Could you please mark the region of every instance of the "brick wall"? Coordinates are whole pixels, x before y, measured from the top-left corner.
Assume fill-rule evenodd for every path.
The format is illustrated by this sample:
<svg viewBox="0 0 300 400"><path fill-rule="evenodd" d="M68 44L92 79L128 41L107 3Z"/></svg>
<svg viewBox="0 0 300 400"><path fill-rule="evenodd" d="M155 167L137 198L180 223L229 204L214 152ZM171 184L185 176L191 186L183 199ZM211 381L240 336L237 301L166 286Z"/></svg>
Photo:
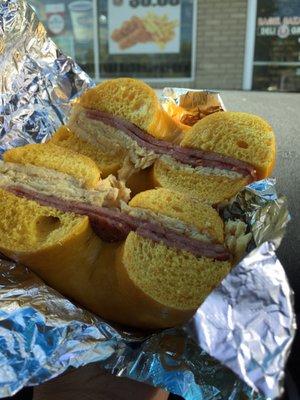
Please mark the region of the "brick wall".
<svg viewBox="0 0 300 400"><path fill-rule="evenodd" d="M244 57L245 40L247 16L247 0L193 0L198 2L196 57L196 69L194 82L177 82L151 83L152 87L160 88L166 86L172 86L196 88L221 89L242 89Z"/></svg>
<svg viewBox="0 0 300 400"><path fill-rule="evenodd" d="M198 0L198 17L197 40L196 69L196 78L195 87L200 88L237 89L242 89L245 38L247 13L247 0Z"/></svg>

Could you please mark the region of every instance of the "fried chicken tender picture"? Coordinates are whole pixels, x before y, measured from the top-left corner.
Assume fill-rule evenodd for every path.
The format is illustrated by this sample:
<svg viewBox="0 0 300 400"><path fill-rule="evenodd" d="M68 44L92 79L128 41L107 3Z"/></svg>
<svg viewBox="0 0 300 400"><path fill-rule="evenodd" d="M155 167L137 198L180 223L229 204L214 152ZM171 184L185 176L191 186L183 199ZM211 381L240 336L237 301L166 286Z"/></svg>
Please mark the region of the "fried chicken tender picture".
<svg viewBox="0 0 300 400"><path fill-rule="evenodd" d="M128 20L123 22L122 26L118 29L114 30L111 36L112 40L118 42L119 48L123 50L131 47L139 43L153 42L157 44L160 49L164 49L165 45L175 37L175 29L178 25L178 21L170 21L167 15L161 16L149 11L144 18L133 16Z"/></svg>

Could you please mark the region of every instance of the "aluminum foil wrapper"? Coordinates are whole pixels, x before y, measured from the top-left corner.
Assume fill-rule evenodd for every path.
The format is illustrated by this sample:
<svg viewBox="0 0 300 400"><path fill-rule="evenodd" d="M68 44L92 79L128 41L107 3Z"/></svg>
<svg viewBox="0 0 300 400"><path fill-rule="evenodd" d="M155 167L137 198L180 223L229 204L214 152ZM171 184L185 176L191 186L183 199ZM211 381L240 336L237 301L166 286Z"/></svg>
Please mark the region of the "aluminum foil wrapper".
<svg viewBox="0 0 300 400"><path fill-rule="evenodd" d="M165 110L175 119L182 124L188 127L193 126L194 124L208 115L216 112L225 111L225 106L219 92L208 90L197 90L167 87L163 90L162 103Z"/></svg>
<svg viewBox="0 0 300 400"><path fill-rule="evenodd" d="M276 197L274 180L264 180L249 186L222 210L224 219L242 219L254 236L246 256L211 294L186 326L170 329L147 335L117 328L75 305L47 286L26 268L0 258L0 398L12 395L24 386L41 384L71 368L97 361L105 369L112 373L163 388L188 400L203 399L220 400L276 398L283 393L284 368L295 331L295 321L292 305L292 293L283 269L275 253L283 236L289 217L285 199ZM0 83L0 152L12 147L46 140L68 116L71 101L93 83L74 61L60 52L48 37L31 8L22 0L0 0L0 65L2 73ZM190 90L182 90L183 106L187 107L187 99L191 100ZM196 91L192 99L203 99L203 95ZM178 100L178 89L173 89L173 96ZM219 107L225 108L218 94Z"/></svg>
<svg viewBox="0 0 300 400"><path fill-rule="evenodd" d="M82 71L72 59L63 55L51 39L47 37L45 29L29 6L26 1L10 0L0 0L0 66L1 70L0 81L0 153L9 148L47 140L53 131L64 122L70 109L70 102L92 83L91 79Z"/></svg>

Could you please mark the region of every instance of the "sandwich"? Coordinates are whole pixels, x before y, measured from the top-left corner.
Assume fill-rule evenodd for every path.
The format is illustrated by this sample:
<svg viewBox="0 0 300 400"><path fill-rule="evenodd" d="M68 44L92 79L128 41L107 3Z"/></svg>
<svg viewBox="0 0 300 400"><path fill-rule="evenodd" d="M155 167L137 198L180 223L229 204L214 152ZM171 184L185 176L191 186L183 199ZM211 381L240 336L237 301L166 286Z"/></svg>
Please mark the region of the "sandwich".
<svg viewBox="0 0 300 400"><path fill-rule="evenodd" d="M147 140L155 139L171 141L179 141L181 132L179 126L163 109L153 89L141 81L129 78L120 78L106 81L86 91L73 106L67 126L61 127L53 136L51 141L57 145L69 148L91 157L97 164L105 177L107 173L119 174L119 178L126 179L135 172L148 167L153 164L156 155L152 149L151 144L147 145Z"/></svg>
<svg viewBox="0 0 300 400"><path fill-rule="evenodd" d="M117 250L115 260L117 274L120 284L120 292L125 300L126 307L123 318L130 321L130 325L137 326L135 320L139 320L138 327L149 328L165 328L181 324L189 320L203 301L230 271L232 267L231 256L224 244L224 224L218 214L213 208L187 196L161 188L143 192L135 196L123 210L130 216L145 222L140 224L136 231L132 230Z"/></svg>
<svg viewBox="0 0 300 400"><path fill-rule="evenodd" d="M256 180L270 176L275 160L275 137L270 125L261 118L250 114L238 112L216 112L205 117L191 127L182 130L182 125L171 118L161 107L153 90L142 82L132 79L120 78L105 82L85 92L74 106L67 126L60 129L52 138L51 142L63 147L69 148L89 156L96 162L100 169L118 176L119 180L124 180L133 193L157 187L163 187L183 192L187 191L192 195L211 204L219 203L230 198L248 184Z"/></svg>
<svg viewBox="0 0 300 400"><path fill-rule="evenodd" d="M128 202L130 195L130 190L125 187L124 183L118 181L115 177L111 175L104 179L101 179L101 173L97 165L88 157L77 153L69 149L64 149L51 143L43 144L31 144L21 147L11 149L5 152L3 156L3 161L0 160L0 187L5 188L11 192L20 193L24 192L40 198L54 198L66 203L80 203L100 206L111 207L118 206L121 200Z"/></svg>
<svg viewBox="0 0 300 400"><path fill-rule="evenodd" d="M216 287L232 267L232 256L224 243L224 224L216 210L194 198L162 188L143 192L137 195L128 203L128 193L120 184L100 181L91 188L87 183L93 181L90 176L87 181L85 173L86 156L78 155L70 150L64 152L64 158L52 157L56 145L43 144L26 146L8 151L0 165L0 252L14 260L24 264L40 276L46 283L89 310L111 321L143 329L155 329L175 326L188 320L210 292ZM39 162L32 154L39 154ZM81 179L80 170L85 177Z"/></svg>
<svg viewBox="0 0 300 400"><path fill-rule="evenodd" d="M122 167L126 156L126 150L116 143L112 146L99 145L87 139L85 140L81 138L71 131L69 127L63 124L54 134L48 143L52 143L63 148L69 149L75 152L86 156L93 160L101 171L101 177L104 178L112 174L117 176L118 172Z"/></svg>
<svg viewBox="0 0 300 400"><path fill-rule="evenodd" d="M191 195L210 203L215 204L229 199L251 182L268 177L272 172L275 161L275 138L274 133L270 125L260 117L246 113L238 112L216 112L200 120L186 133L178 148L172 153L163 155L155 161L152 172L153 185L183 192L187 192Z"/></svg>
<svg viewBox="0 0 300 400"><path fill-rule="evenodd" d="M24 165L40 167L44 167L57 172L65 173L68 175L81 182L83 187L90 188L94 188L100 183L101 173L95 162L88 157L77 153L69 149L64 149L51 143L45 144L31 144L24 146L11 149L5 152L3 157L4 161L12 163L20 163L20 160Z"/></svg>

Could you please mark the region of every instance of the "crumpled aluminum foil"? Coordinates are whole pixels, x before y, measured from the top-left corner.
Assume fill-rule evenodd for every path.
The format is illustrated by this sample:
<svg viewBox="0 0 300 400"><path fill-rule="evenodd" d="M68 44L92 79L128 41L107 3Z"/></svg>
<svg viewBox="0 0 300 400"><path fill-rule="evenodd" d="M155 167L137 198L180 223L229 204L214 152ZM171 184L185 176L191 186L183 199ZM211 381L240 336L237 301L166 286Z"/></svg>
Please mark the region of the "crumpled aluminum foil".
<svg viewBox="0 0 300 400"><path fill-rule="evenodd" d="M187 126L193 126L196 122L210 114L222 111L226 111L225 106L219 92L210 90L197 90L171 87L167 87L163 90L161 102L164 108L170 115L181 123Z"/></svg>
<svg viewBox="0 0 300 400"><path fill-rule="evenodd" d="M231 272L201 306L191 322L183 327L165 330L145 337L136 332L122 331L75 305L47 286L29 270L4 259L0 260L0 398L10 396L26 385L36 385L61 374L70 367L77 367L96 361L105 369L119 376L127 377L166 389L183 397L187 400L208 399L212 400L249 398L254 399L275 398L282 395L284 368L295 331L295 319L292 307L292 294L283 269L275 254L275 250L280 244L289 216L284 198L277 198L273 180L264 180L251 185L223 210L223 218L239 218L246 221L253 234L253 240L249 248L249 253ZM0 153L8 148L46 140L67 117L71 101L87 87L93 84L87 75L69 58L63 55L46 35L34 13L24 0L0 0L0 65L2 73L0 83Z"/></svg>
<svg viewBox="0 0 300 400"><path fill-rule="evenodd" d="M45 29L25 0L0 0L0 118L1 129L0 134L0 153L10 148L36 142L46 141L54 130L64 122L70 109L70 101L92 84L91 80L72 59L63 55L51 39L47 37Z"/></svg>

